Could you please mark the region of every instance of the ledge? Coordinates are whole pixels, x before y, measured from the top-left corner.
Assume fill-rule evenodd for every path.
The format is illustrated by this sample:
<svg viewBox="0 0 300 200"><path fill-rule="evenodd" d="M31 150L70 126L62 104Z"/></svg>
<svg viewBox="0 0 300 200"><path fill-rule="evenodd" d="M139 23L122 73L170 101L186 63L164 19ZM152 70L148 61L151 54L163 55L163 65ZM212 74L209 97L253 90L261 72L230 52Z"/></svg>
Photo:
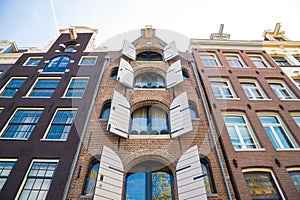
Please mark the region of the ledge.
<svg viewBox="0 0 300 200"><path fill-rule="evenodd" d="M171 135L170 134L162 135L130 135L129 133L129 139L170 139L171 137Z"/></svg>
<svg viewBox="0 0 300 200"><path fill-rule="evenodd" d="M236 152L264 152L265 150L265 148L260 148L256 149L235 149Z"/></svg>

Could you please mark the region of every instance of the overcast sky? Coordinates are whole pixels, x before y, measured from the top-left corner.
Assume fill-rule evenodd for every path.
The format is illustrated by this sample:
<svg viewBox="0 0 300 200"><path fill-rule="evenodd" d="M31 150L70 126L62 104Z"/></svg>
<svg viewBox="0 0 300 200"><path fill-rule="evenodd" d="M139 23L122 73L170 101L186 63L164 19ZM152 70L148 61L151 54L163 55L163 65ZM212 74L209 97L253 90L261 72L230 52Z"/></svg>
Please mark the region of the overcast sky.
<svg viewBox="0 0 300 200"><path fill-rule="evenodd" d="M231 40L245 39L248 40L261 40L263 31L269 29L274 29L276 23L280 22L288 37L292 40L300 41L300 30L299 26L300 14L299 10L300 6L300 0L253 0L249 1L241 0L211 0L207 1L199 0L186 0L182 1L170 0L69 0L0 0L0 11L1 15L0 26L0 40L5 39L11 41L15 41L19 47L37 47L42 48L59 35L58 29L76 25L88 26L99 30L98 41L100 43L104 42L114 36L124 32L143 28L147 25L153 25L153 28L171 30L192 38L209 39L211 32L218 32L220 24L225 24L224 32L231 34Z"/></svg>

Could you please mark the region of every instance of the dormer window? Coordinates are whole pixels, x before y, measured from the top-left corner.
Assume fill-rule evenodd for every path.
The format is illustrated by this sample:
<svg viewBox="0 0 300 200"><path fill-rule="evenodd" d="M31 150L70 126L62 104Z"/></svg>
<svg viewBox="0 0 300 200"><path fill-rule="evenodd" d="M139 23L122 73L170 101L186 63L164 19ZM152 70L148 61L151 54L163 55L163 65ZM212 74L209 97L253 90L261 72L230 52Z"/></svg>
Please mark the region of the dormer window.
<svg viewBox="0 0 300 200"><path fill-rule="evenodd" d="M138 54L136 60L139 61L162 61L163 59L162 60L162 55L156 52L148 51L146 52L142 52Z"/></svg>

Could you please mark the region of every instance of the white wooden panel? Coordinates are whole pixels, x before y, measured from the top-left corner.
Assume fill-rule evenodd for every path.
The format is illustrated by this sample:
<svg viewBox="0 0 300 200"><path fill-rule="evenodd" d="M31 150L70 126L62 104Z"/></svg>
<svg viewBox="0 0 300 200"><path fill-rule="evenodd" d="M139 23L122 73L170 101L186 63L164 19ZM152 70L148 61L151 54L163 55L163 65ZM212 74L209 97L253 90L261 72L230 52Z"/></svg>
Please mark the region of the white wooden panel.
<svg viewBox="0 0 300 200"><path fill-rule="evenodd" d="M167 61L177 56L178 54L179 56L175 41L173 41L171 42L167 45L165 46L163 50L164 50L163 55L164 53L164 60Z"/></svg>
<svg viewBox="0 0 300 200"><path fill-rule="evenodd" d="M131 88L133 87L134 75L134 71L130 64L125 60L121 58L120 60L120 64L118 70L117 80L127 86Z"/></svg>
<svg viewBox="0 0 300 200"><path fill-rule="evenodd" d="M121 200L122 198L122 190L123 184L124 168L122 162L118 155L112 150L109 148L105 146L103 146L102 154L101 156L96 185L94 199L99 200L106 199L117 200Z"/></svg>
<svg viewBox="0 0 300 200"><path fill-rule="evenodd" d="M122 53L133 60L137 59L136 58L136 49L129 41L125 39L123 45Z"/></svg>
<svg viewBox="0 0 300 200"><path fill-rule="evenodd" d="M201 167L199 155L197 146L193 146L184 153L180 158L177 163L176 168L176 173L178 190L178 194L179 200L189 200L193 199L202 200L207 200L207 196L204 183L203 175Z"/></svg>
<svg viewBox="0 0 300 200"><path fill-rule="evenodd" d="M174 86L184 81L183 76L181 64L180 60L179 60L174 63L168 68L166 76L167 88L173 87Z"/></svg>
<svg viewBox="0 0 300 200"><path fill-rule="evenodd" d="M119 93L115 91L113 95L110 112L109 118L107 126L107 130L120 136L126 138L128 138L129 123L130 115L130 105L126 98L122 95Z"/></svg>
<svg viewBox="0 0 300 200"><path fill-rule="evenodd" d="M189 107L188 99L187 94L185 91L178 96L174 99L170 107L170 119L171 133L171 137L173 138L181 135L193 130Z"/></svg>

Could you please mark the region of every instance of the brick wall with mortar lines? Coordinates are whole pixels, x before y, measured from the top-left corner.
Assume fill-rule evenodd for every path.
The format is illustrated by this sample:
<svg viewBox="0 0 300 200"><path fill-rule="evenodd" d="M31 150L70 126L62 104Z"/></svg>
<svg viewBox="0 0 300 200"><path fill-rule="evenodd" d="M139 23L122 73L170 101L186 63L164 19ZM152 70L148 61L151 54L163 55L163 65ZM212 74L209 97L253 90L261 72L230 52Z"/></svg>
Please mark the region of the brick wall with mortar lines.
<svg viewBox="0 0 300 200"><path fill-rule="evenodd" d="M120 55L111 54L113 62L108 66L103 76L102 82L98 93L93 111L89 123L81 149L80 154L70 188L68 199L79 199L84 187L84 183L87 175L89 165L94 156L101 156L102 146L105 145L111 148L120 156L125 168L125 172L135 165L146 159L156 160L164 164L168 165L174 176L175 173L176 162L181 155L191 146L198 145L199 153L207 157L210 161L212 173L218 196L216 197L209 197L209 199L228 199L223 179L216 155L211 143L211 139L208 134L208 125L201 102L196 93L196 83L191 69L185 60L181 58L182 66L188 70L190 79L183 82L171 89L163 90L152 90L130 89L126 87L114 79L110 77L111 70L119 66ZM115 90L126 96L131 106L131 113L135 110L145 105L149 105L149 102L161 105L164 110L167 111L173 99L184 91L188 92L188 99L197 105L199 119L193 121L193 131L183 135L179 138L169 139L127 139L121 138L118 145L119 137L112 133L106 131L107 120L98 120L104 103L112 99L112 95ZM167 68L169 67L168 63L160 62L149 63L132 61L130 63L135 71L141 70L146 67L157 72L162 70L166 72ZM177 190L176 181L174 181L175 200L177 197ZM77 173L81 165L81 170L80 177L77 177ZM221 155L223 164L225 167L225 161Z"/></svg>

